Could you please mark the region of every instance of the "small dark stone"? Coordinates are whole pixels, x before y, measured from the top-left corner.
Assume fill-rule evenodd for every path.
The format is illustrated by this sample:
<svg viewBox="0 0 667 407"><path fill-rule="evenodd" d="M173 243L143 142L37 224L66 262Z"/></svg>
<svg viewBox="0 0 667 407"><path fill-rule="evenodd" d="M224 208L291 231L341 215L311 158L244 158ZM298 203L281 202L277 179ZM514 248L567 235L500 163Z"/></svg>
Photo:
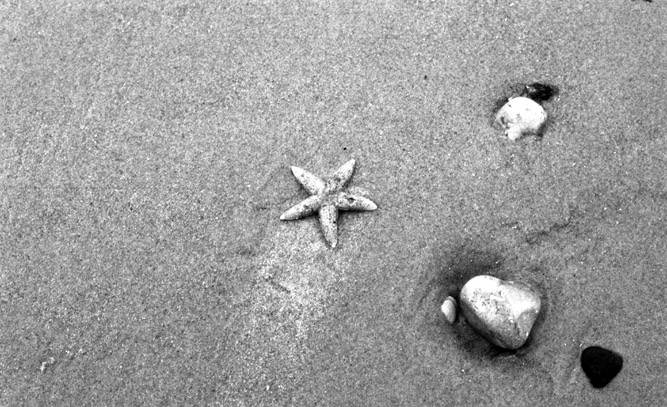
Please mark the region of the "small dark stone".
<svg viewBox="0 0 667 407"><path fill-rule="evenodd" d="M558 94L558 88L547 84L535 83L525 85L525 86L521 96L527 97L533 100L538 103L549 100L552 97Z"/></svg>
<svg viewBox="0 0 667 407"><path fill-rule="evenodd" d="M597 346L593 346L585 349L581 355L581 363L582 369L589 379L593 387L598 388L602 388L609 384L621 370L623 366L623 358L616 352Z"/></svg>

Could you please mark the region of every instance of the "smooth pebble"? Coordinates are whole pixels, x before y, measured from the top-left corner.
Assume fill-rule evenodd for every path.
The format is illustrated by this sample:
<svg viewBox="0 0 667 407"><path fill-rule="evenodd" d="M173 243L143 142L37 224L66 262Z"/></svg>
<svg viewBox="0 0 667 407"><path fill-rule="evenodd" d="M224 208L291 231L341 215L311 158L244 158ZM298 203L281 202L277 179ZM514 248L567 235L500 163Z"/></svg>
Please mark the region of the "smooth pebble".
<svg viewBox="0 0 667 407"><path fill-rule="evenodd" d="M458 305L456 300L453 296L448 296L441 306L441 311L444 315L447 321L450 325L454 324L457 316L457 309Z"/></svg>
<svg viewBox="0 0 667 407"><path fill-rule="evenodd" d="M602 388L609 384L621 370L623 366L623 358L618 353L598 346L592 346L585 349L581 355L581 365L582 369L589 379L593 387L598 388Z"/></svg>
<svg viewBox="0 0 667 407"><path fill-rule="evenodd" d="M462 314L471 326L492 343L505 349L517 349L524 345L536 320L540 310L541 302L539 293L526 284L510 281L505 281L489 275L481 275L473 278L464 285L460 293L459 298Z"/></svg>
<svg viewBox="0 0 667 407"><path fill-rule="evenodd" d="M496 121L505 129L505 133L509 139L516 140L524 135L530 135L539 134L547 118L547 114L540 104L529 98L520 96L509 99L507 103L500 109L496 115Z"/></svg>

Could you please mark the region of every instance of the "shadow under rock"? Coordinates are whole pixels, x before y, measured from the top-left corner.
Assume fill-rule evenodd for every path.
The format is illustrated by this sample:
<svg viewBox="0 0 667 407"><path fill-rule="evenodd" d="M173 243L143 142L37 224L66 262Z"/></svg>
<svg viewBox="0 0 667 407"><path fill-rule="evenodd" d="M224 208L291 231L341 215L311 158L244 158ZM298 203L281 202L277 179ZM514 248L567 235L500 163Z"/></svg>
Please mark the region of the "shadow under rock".
<svg viewBox="0 0 667 407"><path fill-rule="evenodd" d="M479 358L500 358L514 356L520 357L529 353L535 345L536 337L535 333L540 330L548 311L549 298L545 298L543 282L538 278L528 282L541 292L543 297L543 308L525 345L516 350L510 350L495 346L482 337L459 316L454 324L450 326L442 316L440 312L440 307L444 300L450 295L458 300L459 293L464 284L472 278L479 275L490 275L504 280L511 279L502 266L504 261L502 255L493 249L476 247L474 244L464 243L436 257L436 263L444 265L433 269L433 274L426 283L421 303L422 311L433 316L424 318L433 325L434 330L430 330L433 338L438 340L448 332L452 332L463 350Z"/></svg>
<svg viewBox="0 0 667 407"><path fill-rule="evenodd" d="M505 277L499 272L503 261L501 255L494 250L477 248L474 244L465 242L449 250L439 249L433 258L434 265L429 268L428 275L423 277L417 306L422 317L422 323L426 324L428 334L434 340L440 340L445 333L453 329L457 333L462 327L472 331L467 325L462 326L459 319L450 327L440 312L440 307L446 298L450 295L458 299L459 292L465 283L473 277L482 274L494 275L500 278ZM467 338L461 338L465 342L469 342ZM475 342L471 336L470 341Z"/></svg>

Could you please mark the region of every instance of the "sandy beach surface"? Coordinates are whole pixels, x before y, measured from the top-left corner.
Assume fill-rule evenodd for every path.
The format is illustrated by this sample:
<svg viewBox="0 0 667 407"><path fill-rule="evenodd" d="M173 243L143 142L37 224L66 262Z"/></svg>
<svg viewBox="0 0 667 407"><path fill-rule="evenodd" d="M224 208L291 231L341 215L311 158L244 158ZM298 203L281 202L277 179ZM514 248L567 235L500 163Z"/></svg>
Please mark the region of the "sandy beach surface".
<svg viewBox="0 0 667 407"><path fill-rule="evenodd" d="M0 3L0 406L208 405L235 406L660 406L667 400L667 105L667 3L662 0L460 1L456 0L314 1L25 1ZM478 273L532 284L542 294L542 311L527 345L513 353L491 346L462 319L450 326L439 311L442 301ZM339 221L339 247L327 247L316 217L280 222L280 214L308 196L289 170L294 164L324 178L353 157L358 165L349 186L378 204L375 212L343 213ZM532 81L555 85L560 94L543 104L550 118L543 136L510 141L492 124L496 103ZM593 389L579 365L581 351L592 344L612 349L624 357L624 369L606 388Z"/></svg>

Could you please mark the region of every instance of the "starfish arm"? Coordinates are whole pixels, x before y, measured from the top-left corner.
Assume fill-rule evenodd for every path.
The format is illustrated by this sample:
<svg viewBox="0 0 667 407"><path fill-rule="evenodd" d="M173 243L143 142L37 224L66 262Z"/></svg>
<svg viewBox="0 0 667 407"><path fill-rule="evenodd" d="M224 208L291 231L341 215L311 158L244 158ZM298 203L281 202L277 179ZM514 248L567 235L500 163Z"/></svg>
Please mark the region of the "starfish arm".
<svg viewBox="0 0 667 407"><path fill-rule="evenodd" d="M335 202L335 206L340 210L347 211L353 210L358 211L372 211L377 209L377 205L370 200L362 196L345 192L342 192L337 195Z"/></svg>
<svg viewBox="0 0 667 407"><path fill-rule="evenodd" d="M324 191L325 187L325 182L318 177L311 173L298 167L292 166L291 169L295 177L304 188L312 195L319 194Z"/></svg>
<svg viewBox="0 0 667 407"><path fill-rule="evenodd" d="M323 234L325 239L329 244L332 248L336 247L338 239L337 236L338 231L337 224L338 214L338 210L335 205L331 204L326 204L321 207L319 211L319 216L321 228Z"/></svg>
<svg viewBox="0 0 667 407"><path fill-rule="evenodd" d="M328 191L332 192L336 192L342 189L345 185L351 178L353 174L355 165L355 160L351 159L337 170L329 181L327 187Z"/></svg>
<svg viewBox="0 0 667 407"><path fill-rule="evenodd" d="M320 209L321 203L321 197L317 195L313 195L297 204L292 207L281 215L280 220L293 220L302 218L310 215L314 213Z"/></svg>

